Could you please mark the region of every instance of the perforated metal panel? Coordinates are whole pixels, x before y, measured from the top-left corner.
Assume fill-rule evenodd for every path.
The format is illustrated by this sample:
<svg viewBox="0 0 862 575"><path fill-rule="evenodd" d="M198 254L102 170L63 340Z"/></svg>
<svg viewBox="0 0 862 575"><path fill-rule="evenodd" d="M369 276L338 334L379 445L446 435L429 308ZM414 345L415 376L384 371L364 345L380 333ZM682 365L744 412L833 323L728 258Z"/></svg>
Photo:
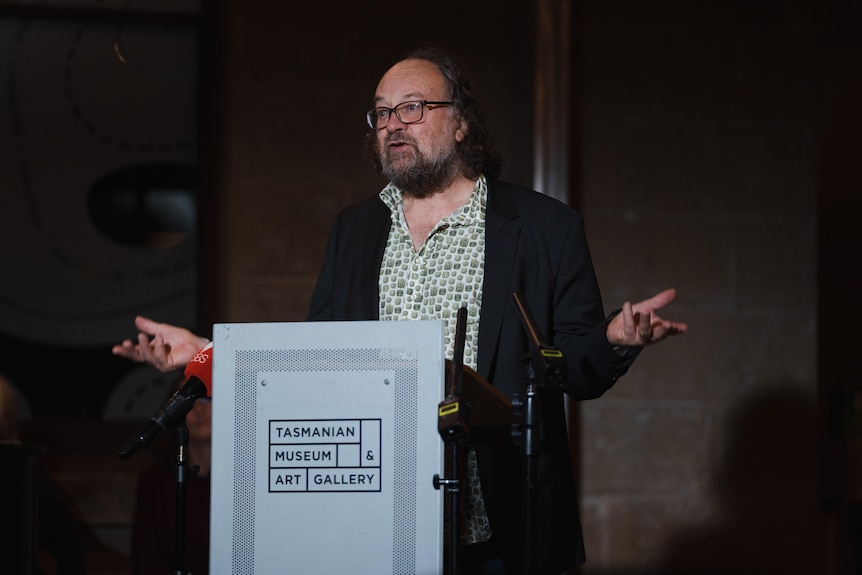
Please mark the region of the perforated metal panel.
<svg viewBox="0 0 862 575"><path fill-rule="evenodd" d="M335 322L307 324L249 324L216 326L214 364L213 514L212 573L332 573L358 567L378 573L439 573L442 535L441 493L433 489L432 477L442 469L442 443L436 431L436 409L443 392L443 326L438 322Z"/></svg>

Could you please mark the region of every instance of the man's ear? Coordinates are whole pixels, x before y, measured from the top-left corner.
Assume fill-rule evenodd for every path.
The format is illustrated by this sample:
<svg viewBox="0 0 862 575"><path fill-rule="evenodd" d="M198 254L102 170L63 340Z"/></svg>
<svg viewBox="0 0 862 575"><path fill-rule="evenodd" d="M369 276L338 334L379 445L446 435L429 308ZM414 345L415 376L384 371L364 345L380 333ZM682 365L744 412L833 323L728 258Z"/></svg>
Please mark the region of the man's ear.
<svg viewBox="0 0 862 575"><path fill-rule="evenodd" d="M465 138L468 131L467 124L466 120L462 117L459 121L459 126L455 133L455 137L457 142L462 142Z"/></svg>

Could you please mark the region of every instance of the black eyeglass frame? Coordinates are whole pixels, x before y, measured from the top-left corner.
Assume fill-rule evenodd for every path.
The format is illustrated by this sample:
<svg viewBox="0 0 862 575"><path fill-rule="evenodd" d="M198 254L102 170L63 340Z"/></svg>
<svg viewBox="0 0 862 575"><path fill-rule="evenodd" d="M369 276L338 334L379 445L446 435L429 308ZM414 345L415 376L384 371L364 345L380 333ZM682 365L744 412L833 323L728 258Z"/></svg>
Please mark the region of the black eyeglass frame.
<svg viewBox="0 0 862 575"><path fill-rule="evenodd" d="M386 127L393 113L400 122L407 125L419 122L424 118L424 111L426 107L430 109L437 107L449 106L454 105L454 102L448 101L410 100L398 104L394 107L387 107L383 106L372 108L366 112L366 120L369 127L373 130L380 130ZM408 104L419 104L421 111L418 119L410 121L404 121L401 116L398 110ZM384 122L379 113L385 110L387 114Z"/></svg>

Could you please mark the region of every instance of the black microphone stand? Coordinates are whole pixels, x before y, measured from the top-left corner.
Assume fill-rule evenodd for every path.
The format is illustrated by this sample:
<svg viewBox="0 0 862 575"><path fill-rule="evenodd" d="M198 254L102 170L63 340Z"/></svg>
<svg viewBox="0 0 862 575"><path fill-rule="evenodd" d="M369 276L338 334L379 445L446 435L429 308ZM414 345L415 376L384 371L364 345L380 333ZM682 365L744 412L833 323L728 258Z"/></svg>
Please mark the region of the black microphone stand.
<svg viewBox="0 0 862 575"><path fill-rule="evenodd" d="M175 558L176 564L175 575L191 575L186 569L186 517L187 483L190 476L196 474L199 469L197 465L190 467L186 465L186 451L189 439L189 433L185 418L176 426L175 436L177 451L176 476L175 542Z"/></svg>
<svg viewBox="0 0 862 575"><path fill-rule="evenodd" d="M523 389L513 402L513 408L520 421L513 426L513 438L521 447L523 465L522 522L522 575L532 575L535 571L535 541L537 477L542 418L541 395L547 391L561 391L565 377L566 367L562 352L545 344L528 309L518 293L513 293L513 299L528 337L530 350Z"/></svg>
<svg viewBox="0 0 862 575"><path fill-rule="evenodd" d="M175 429L175 443L177 448L176 471L175 547L176 569L171 572L175 575L190 575L186 570L186 516L187 482L189 477L199 471L197 464L189 468L186 464L186 452L189 442L189 434L186 417L197 399L206 395L206 388L204 383L196 377L190 377L186 384L172 396L168 401L149 421L147 425L141 432L134 436L117 452L120 459L127 459L153 442L160 433L173 425Z"/></svg>
<svg viewBox="0 0 862 575"><path fill-rule="evenodd" d="M466 419L466 404L461 401L463 369L463 353L465 344L467 309L463 306L458 312L454 345L454 352L451 370L447 373L448 389L446 398L438 405L438 431L445 444L446 470L450 478L442 479L438 475L434 475L434 487L439 490L441 485L447 486L445 492L448 517L445 525L448 530L444 552L444 575L456 575L458 571L458 552L460 540L461 458L461 445L466 444L469 436L469 429Z"/></svg>

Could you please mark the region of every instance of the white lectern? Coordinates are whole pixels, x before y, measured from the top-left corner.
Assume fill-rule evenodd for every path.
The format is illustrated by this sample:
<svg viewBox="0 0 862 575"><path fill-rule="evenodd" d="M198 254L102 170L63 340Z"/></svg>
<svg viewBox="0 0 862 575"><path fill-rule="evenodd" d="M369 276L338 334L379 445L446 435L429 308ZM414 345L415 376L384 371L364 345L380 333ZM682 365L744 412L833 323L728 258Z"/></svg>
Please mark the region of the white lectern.
<svg viewBox="0 0 862 575"><path fill-rule="evenodd" d="M437 408L444 395L444 338L440 321L217 324L214 328L211 571L214 575L269 574L439 574L442 570L442 492L433 487L434 474L443 475L443 444L437 430Z"/></svg>

